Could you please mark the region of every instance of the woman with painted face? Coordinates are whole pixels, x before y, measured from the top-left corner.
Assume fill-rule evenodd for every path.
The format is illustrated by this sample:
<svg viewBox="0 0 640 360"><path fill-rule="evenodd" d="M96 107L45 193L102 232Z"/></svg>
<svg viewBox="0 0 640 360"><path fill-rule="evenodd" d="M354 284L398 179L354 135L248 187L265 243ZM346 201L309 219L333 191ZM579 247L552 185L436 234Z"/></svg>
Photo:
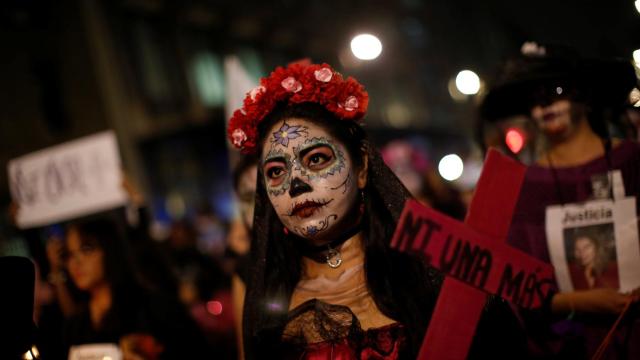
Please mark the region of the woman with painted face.
<svg viewBox="0 0 640 360"><path fill-rule="evenodd" d="M563 246L562 229L569 231L604 223L558 224L555 214L566 209L587 209L604 200L613 207L620 200L636 197L626 226L637 227L637 215L640 208L636 198L640 193L640 145L632 141L610 139L608 125L616 122L616 114L620 114L630 92L637 83L633 67L628 61L583 59L570 49L561 47L544 47L527 42L522 48L522 54L508 60L481 105L481 131L488 127L505 128L508 120L518 116L528 116L538 131L542 144L527 171L513 218L508 240L510 244L542 260L554 264L559 290L549 300L550 318L535 316L535 324L529 325L528 333L542 345L536 349L540 358L557 357L589 358L596 352L618 315L630 303L631 309L608 348L610 358L640 358L640 320L638 316L637 291L621 292L619 284L605 281L597 282L594 272L618 272L617 263L614 269L594 265L596 246L585 237L575 240L575 248L566 248L581 264L560 264L559 248ZM634 253L638 236L615 240L630 250L622 253ZM614 185L617 172L623 179L618 186Z"/></svg>
<svg viewBox="0 0 640 360"><path fill-rule="evenodd" d="M243 152L259 154L259 161L251 256L243 323L245 354L247 358L344 359L410 359L416 357L431 316L443 277L416 257L392 250L389 244L400 213L409 194L371 145L358 121L365 115L369 97L362 86L352 78L345 79L328 65L293 64L276 70L247 95L242 109L236 111L229 125L229 136L232 143ZM492 298L487 305L471 349L471 357L514 358L523 347L512 313L500 300Z"/></svg>

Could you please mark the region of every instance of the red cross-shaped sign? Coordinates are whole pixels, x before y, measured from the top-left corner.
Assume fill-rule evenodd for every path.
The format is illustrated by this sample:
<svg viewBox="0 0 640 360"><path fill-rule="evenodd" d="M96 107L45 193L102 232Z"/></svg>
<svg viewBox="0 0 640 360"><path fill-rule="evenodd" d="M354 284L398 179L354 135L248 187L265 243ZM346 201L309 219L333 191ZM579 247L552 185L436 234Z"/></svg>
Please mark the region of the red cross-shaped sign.
<svg viewBox="0 0 640 360"><path fill-rule="evenodd" d="M527 167L491 149L488 155L464 224L410 200L406 204L393 237L391 247L404 251L419 251L424 253L429 264L439 269L446 275L418 359L465 359L467 354L488 293L500 296L520 306L530 308L539 307L550 289L553 277L553 270L551 266L505 244L511 219Z"/></svg>

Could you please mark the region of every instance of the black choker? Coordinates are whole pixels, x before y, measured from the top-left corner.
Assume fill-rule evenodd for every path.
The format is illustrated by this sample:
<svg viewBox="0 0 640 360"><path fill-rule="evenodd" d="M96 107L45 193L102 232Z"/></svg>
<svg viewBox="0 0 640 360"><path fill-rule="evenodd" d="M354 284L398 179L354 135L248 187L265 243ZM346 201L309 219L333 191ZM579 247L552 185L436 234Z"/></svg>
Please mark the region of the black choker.
<svg viewBox="0 0 640 360"><path fill-rule="evenodd" d="M319 263L325 263L332 268L336 268L340 266L343 260L342 259L341 254L338 248L345 242L359 232L360 232L361 228L359 224L352 228L341 236L330 243L319 246L311 245L305 241L301 241L301 250L303 255L310 258Z"/></svg>

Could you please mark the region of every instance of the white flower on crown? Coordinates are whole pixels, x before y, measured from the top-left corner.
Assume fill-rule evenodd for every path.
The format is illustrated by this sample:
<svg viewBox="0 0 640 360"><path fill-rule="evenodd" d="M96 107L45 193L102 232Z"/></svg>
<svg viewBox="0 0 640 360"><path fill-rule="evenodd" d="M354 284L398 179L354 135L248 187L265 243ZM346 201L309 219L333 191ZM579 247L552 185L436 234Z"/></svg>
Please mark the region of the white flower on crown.
<svg viewBox="0 0 640 360"><path fill-rule="evenodd" d="M357 98L354 96L349 96L342 104L338 104L339 106L344 108L347 111L353 111L358 108L359 103L358 102Z"/></svg>
<svg viewBox="0 0 640 360"><path fill-rule="evenodd" d="M330 82L332 78L333 74L333 72L328 68L322 68L322 69L314 71L314 75L316 80L323 82Z"/></svg>
<svg viewBox="0 0 640 360"><path fill-rule="evenodd" d="M542 57L546 55L546 50L544 46L540 46L535 42L526 42L522 45L521 49L521 53L526 56L537 57Z"/></svg>
<svg viewBox="0 0 640 360"><path fill-rule="evenodd" d="M293 77L289 77L285 78L281 83L281 85L286 91L295 93L299 92L302 88L302 84Z"/></svg>
<svg viewBox="0 0 640 360"><path fill-rule="evenodd" d="M249 95L252 101L255 101L258 94L264 93L266 90L267 89L263 86L261 85L252 89L249 93Z"/></svg>
<svg viewBox="0 0 640 360"><path fill-rule="evenodd" d="M247 135L242 129L238 128L232 132L233 145L239 148L247 139Z"/></svg>

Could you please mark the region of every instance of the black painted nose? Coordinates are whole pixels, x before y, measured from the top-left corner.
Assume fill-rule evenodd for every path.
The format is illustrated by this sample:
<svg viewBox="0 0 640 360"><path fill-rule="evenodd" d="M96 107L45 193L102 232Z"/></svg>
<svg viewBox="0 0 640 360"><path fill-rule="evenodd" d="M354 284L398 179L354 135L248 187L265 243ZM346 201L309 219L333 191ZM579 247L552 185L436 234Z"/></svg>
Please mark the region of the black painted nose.
<svg viewBox="0 0 640 360"><path fill-rule="evenodd" d="M312 191L312 190L311 186L303 181L297 177L291 181L289 192L290 197L293 198L304 193Z"/></svg>

